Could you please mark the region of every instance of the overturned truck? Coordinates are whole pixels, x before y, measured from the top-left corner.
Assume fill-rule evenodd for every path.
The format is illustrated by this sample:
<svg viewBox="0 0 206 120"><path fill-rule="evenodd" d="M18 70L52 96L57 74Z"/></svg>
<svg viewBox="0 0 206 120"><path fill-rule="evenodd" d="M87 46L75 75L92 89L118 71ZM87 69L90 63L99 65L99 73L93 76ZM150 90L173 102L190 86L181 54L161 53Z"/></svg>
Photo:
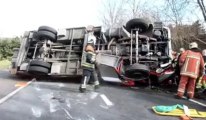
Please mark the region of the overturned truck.
<svg viewBox="0 0 206 120"><path fill-rule="evenodd" d="M166 26L165 28L161 22L150 23L143 19L135 18L137 19L132 19L127 22L126 25L118 28L110 28L105 31L102 31L102 27L98 26L93 28L93 33L97 39L95 47L97 54L97 66L99 75L104 81L122 82L122 80L129 79L136 81L150 79L151 73L156 74L158 70L167 64L169 64L171 60L171 38L170 31ZM20 72L27 73L34 75L65 76L82 76L81 62L82 56L83 51L88 39L89 35L88 29L84 27L74 28L70 28L62 30L57 31L54 29L47 26L42 26L37 29L39 30L33 31L25 32L23 39L22 39L20 48L15 48L14 53L12 59L12 65L10 70L12 74L16 74Z"/></svg>

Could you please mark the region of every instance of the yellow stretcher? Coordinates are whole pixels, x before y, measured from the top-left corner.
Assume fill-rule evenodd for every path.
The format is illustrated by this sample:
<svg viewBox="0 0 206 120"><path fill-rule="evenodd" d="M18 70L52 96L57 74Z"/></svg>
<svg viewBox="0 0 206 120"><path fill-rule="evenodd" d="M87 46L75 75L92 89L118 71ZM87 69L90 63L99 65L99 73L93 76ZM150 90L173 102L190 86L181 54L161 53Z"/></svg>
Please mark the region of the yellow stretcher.
<svg viewBox="0 0 206 120"><path fill-rule="evenodd" d="M160 112L156 111L155 107L152 107L152 108L155 113L159 115L170 116L180 116L185 114L183 109L178 109L178 108L172 111L168 112ZM190 117L202 118L206 118L206 112L197 111L196 109L189 109L190 115Z"/></svg>

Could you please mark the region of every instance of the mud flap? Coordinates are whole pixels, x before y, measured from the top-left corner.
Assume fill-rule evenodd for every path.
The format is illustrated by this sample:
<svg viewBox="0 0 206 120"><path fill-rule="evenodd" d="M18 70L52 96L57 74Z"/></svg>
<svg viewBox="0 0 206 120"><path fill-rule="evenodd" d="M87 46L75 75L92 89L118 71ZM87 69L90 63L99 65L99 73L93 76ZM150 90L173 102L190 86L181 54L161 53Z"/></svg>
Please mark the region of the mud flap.
<svg viewBox="0 0 206 120"><path fill-rule="evenodd" d="M112 82L116 82L120 83L123 81L120 80L118 75L115 69L112 67L105 65L99 64L101 65L98 65L99 74L102 80L105 81Z"/></svg>

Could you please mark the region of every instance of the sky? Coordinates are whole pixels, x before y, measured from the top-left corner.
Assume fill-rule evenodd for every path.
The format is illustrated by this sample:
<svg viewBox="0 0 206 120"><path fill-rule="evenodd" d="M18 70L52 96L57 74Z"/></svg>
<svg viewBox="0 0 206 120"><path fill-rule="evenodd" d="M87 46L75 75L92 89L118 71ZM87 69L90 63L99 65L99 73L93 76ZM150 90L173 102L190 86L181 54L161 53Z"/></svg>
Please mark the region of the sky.
<svg viewBox="0 0 206 120"><path fill-rule="evenodd" d="M24 31L37 30L39 26L45 25L48 26L58 29L74 27L85 27L89 25L102 25L101 20L101 16L103 7L104 7L103 3L108 0L0 0L0 37L14 37L23 35ZM153 4L155 3L159 5L164 0L155 0L157 1L152 4L147 4L150 5L155 5ZM118 2L121 0L109 0L108 1ZM196 12L200 15L202 14L198 11ZM188 19L191 19L190 15Z"/></svg>
<svg viewBox="0 0 206 120"><path fill-rule="evenodd" d="M81 27L89 25L101 25L101 21L99 17L99 13L98 8L99 8L101 4L101 0L1 0L0 3L0 37L10 37L19 36L23 35L24 31L31 30L37 30L39 26L44 25L46 25L54 28L57 29L73 27Z"/></svg>

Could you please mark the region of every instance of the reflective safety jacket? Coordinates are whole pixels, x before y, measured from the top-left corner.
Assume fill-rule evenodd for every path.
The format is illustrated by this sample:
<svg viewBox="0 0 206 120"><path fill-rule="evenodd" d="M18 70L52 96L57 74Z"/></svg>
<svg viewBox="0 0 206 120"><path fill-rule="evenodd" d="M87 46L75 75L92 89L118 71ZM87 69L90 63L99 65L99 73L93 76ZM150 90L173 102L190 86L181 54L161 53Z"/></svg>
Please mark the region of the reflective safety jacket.
<svg viewBox="0 0 206 120"><path fill-rule="evenodd" d="M199 78L196 85L196 88L201 88L206 89L206 72L205 70L205 74L200 77ZM206 68L206 63L204 65ZM204 59L204 56L203 57ZM204 60L205 62L205 59Z"/></svg>
<svg viewBox="0 0 206 120"><path fill-rule="evenodd" d="M96 54L93 52L89 52L91 51L87 52L83 52L82 64L81 65L83 68L94 69L95 67Z"/></svg>
<svg viewBox="0 0 206 120"><path fill-rule="evenodd" d="M179 63L181 67L181 71L180 74L186 76L190 76L188 77L194 78L196 79L199 75L200 71L202 73L204 69L204 61L201 53L197 52L194 52L190 50L185 51L180 57L179 62Z"/></svg>
<svg viewBox="0 0 206 120"><path fill-rule="evenodd" d="M206 75L204 75L200 77L197 82L196 87L197 88L201 88L206 89Z"/></svg>

